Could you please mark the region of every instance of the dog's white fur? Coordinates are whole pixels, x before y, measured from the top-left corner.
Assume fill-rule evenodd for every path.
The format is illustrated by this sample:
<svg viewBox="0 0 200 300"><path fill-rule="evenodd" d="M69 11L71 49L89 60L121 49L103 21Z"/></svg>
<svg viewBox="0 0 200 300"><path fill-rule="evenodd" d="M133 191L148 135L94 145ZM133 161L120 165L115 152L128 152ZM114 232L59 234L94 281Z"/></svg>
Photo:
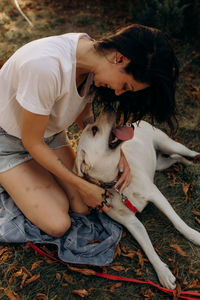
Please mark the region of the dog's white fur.
<svg viewBox="0 0 200 300"><path fill-rule="evenodd" d="M75 168L79 176L83 176L83 172L87 174L92 178L105 182L110 182L117 178L118 172L118 165L120 157L120 148L122 148L131 169L132 175L132 182L123 192L140 213L150 201L154 203L171 221L177 230L185 236L189 240L200 246L200 233L189 227L176 213L172 207L153 182L154 176L156 170L162 170L169 167L176 162L180 162L186 165L193 164L184 157L195 157L198 153L189 149L181 144L172 140L162 131L153 127L145 121L141 121L139 125L135 124L134 137L129 141L123 143L115 149L111 150L108 145L109 136L115 121L115 114L106 112L101 114L94 124L89 124L84 130L81 136L77 150L77 156L75 164ZM140 244L154 268L162 285L167 288L175 289L176 285L175 283L176 279L169 269L167 265L163 263L155 251L145 228L136 215L125 206L121 200L121 196L113 189L111 191L114 197L110 201L112 208L107 215L125 226L138 242ZM92 126L99 128L94 136ZM161 155L167 153L168 157Z"/></svg>

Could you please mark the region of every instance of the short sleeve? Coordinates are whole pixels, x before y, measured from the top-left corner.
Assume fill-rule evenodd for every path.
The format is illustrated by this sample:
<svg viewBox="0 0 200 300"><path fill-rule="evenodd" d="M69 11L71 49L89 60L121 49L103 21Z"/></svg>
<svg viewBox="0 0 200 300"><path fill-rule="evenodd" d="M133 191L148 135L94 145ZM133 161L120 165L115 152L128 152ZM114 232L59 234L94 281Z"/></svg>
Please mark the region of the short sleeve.
<svg viewBox="0 0 200 300"><path fill-rule="evenodd" d="M37 114L45 115L49 115L51 111L54 104L59 96L60 77L59 65L55 58L47 57L37 59L26 62L20 67L19 72L19 79L17 91L16 98L20 105L27 110Z"/></svg>

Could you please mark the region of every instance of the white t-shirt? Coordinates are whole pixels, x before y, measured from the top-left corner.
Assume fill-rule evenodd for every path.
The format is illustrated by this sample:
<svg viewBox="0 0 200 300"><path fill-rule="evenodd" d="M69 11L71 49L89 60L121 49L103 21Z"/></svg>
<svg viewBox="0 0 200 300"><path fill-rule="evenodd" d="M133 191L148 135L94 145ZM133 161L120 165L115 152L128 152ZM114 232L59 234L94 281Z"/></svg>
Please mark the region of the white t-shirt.
<svg viewBox="0 0 200 300"><path fill-rule="evenodd" d="M40 39L33 41L18 49L4 65L0 71L0 126L8 133L17 137L21 138L20 127L21 112L22 107L33 113L44 115L50 115L48 125L44 136L48 137L63 130L65 128L71 125L84 108L89 99L87 95L94 76L89 74L82 93L83 97L79 95L76 85L76 50L79 38L82 37L90 38L87 34L81 33L71 33L58 36L54 36Z"/></svg>

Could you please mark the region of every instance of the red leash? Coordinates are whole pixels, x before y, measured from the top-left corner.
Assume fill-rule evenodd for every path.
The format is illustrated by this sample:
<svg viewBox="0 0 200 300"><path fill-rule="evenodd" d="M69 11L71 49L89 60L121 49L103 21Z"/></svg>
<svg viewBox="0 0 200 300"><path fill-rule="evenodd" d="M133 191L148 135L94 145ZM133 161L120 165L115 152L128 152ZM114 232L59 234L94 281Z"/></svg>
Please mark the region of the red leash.
<svg viewBox="0 0 200 300"><path fill-rule="evenodd" d="M104 273L94 272L96 271L92 270L91 275L95 275L95 276L111 280L118 281L135 282L133 283L147 284L153 286L162 291L165 293L172 295L172 296L176 294L176 290L168 289L160 286L154 283L149 280L147 281L143 281L135 279L124 277L112 275ZM190 300L195 300L200 299L200 293L187 291L180 291L178 298ZM68 263L65 262L52 256L39 248L31 242L28 242L27 245L28 245L42 255L48 257L53 260L57 262L61 263L67 266L69 266ZM192 297L189 296L194 296Z"/></svg>

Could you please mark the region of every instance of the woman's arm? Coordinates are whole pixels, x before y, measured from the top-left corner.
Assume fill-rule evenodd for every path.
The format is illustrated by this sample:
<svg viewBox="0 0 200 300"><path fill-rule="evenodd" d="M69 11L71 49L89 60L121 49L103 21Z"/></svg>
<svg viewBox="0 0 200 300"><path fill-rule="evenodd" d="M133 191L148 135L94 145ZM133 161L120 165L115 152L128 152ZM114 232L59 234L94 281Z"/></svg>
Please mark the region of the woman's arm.
<svg viewBox="0 0 200 300"><path fill-rule="evenodd" d="M48 124L49 116L35 114L28 111L22 108L21 127L22 141L24 146L27 150L37 162L50 172L61 179L61 180L65 181L74 187L74 189L78 190L85 204L94 208L101 204L102 200L103 189L93 184L89 183L76 175L66 168L62 161L48 145L44 141L44 136L45 130ZM109 210L107 207L103 207L105 212Z"/></svg>

